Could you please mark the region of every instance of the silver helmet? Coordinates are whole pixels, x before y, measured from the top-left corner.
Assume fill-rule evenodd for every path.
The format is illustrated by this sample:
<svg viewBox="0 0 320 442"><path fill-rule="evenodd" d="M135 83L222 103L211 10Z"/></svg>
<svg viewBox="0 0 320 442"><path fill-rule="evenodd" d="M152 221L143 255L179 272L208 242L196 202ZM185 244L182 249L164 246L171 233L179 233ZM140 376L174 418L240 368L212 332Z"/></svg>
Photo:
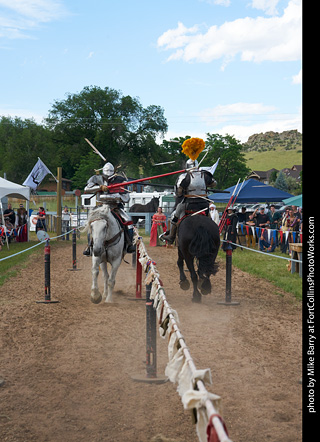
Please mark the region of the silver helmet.
<svg viewBox="0 0 320 442"><path fill-rule="evenodd" d="M188 159L186 163L186 166L187 170L189 168L193 168L193 167L197 168L198 166L198 161L196 160Z"/></svg>
<svg viewBox="0 0 320 442"><path fill-rule="evenodd" d="M107 177L111 177L114 173L114 166L109 162L107 162L104 166L102 170L102 175Z"/></svg>

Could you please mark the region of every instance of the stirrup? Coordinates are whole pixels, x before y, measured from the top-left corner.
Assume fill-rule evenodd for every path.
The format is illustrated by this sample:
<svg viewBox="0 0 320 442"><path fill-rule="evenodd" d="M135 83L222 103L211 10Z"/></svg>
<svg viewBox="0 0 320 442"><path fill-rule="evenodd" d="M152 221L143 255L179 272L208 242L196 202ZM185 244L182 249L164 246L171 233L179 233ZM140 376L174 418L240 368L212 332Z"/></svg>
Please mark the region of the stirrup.
<svg viewBox="0 0 320 442"><path fill-rule="evenodd" d="M134 253L136 251L136 247L132 244L128 245L127 249L127 253Z"/></svg>
<svg viewBox="0 0 320 442"><path fill-rule="evenodd" d="M160 234L158 238L163 242L166 242L166 239L162 237L164 237L165 236L167 232L162 232L164 233Z"/></svg>
<svg viewBox="0 0 320 442"><path fill-rule="evenodd" d="M89 246L88 248L87 248L83 251L83 255L87 256L91 256L91 251Z"/></svg>
<svg viewBox="0 0 320 442"><path fill-rule="evenodd" d="M167 232L162 233L164 234L159 235L159 239L163 242L169 242L170 244L174 244L173 243L175 239L175 237L173 237L169 234L166 238L165 236Z"/></svg>

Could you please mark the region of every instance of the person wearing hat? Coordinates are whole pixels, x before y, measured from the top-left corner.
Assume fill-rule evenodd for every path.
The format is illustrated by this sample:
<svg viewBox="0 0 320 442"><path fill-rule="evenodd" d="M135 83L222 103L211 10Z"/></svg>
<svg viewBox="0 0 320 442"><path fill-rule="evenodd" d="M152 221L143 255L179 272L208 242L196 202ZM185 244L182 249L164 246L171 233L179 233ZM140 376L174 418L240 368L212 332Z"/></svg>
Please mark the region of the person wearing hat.
<svg viewBox="0 0 320 442"><path fill-rule="evenodd" d="M227 208L227 216L225 225L224 230L225 228L224 239L223 237L224 240L222 244L222 249L225 251L231 248L234 249L236 248L237 231L236 227L238 222L238 218L236 213L234 212L237 210L232 207ZM230 244L226 241L228 241L235 244Z"/></svg>
<svg viewBox="0 0 320 442"><path fill-rule="evenodd" d="M209 206L209 214L212 220L218 225L219 225L219 213L216 207L212 202Z"/></svg>
<svg viewBox="0 0 320 442"><path fill-rule="evenodd" d="M258 227L262 228L270 224L270 220L268 216L265 212L265 208L264 206L260 206L259 211L259 213L257 213L257 209L254 213L254 218L256 218L256 227Z"/></svg>

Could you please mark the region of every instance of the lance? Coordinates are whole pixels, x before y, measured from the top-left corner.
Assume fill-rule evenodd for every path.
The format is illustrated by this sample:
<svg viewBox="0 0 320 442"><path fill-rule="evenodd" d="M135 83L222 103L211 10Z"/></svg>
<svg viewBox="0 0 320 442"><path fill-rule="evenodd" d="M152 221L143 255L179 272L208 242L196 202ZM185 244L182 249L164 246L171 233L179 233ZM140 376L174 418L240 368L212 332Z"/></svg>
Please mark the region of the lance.
<svg viewBox="0 0 320 442"><path fill-rule="evenodd" d="M127 181L125 182L112 184L107 186L108 190L113 190L117 188L126 186L132 184L143 182L149 180L153 180L153 179L165 177L186 172L192 170L196 169L195 168L192 168L188 169L184 169L177 171L167 173L159 175L144 178L136 179L131 181Z"/></svg>
<svg viewBox="0 0 320 442"><path fill-rule="evenodd" d="M87 138L85 138L85 141L91 146L95 153L99 155L104 161L108 161L105 158Z"/></svg>
<svg viewBox="0 0 320 442"><path fill-rule="evenodd" d="M244 179L238 191L231 204L228 205L225 211L225 214L229 207L234 205L241 190L243 186L245 180ZM226 220L226 215L223 221L221 227L219 222L219 232L220 234L225 224ZM240 180L239 178L237 185L237 187Z"/></svg>

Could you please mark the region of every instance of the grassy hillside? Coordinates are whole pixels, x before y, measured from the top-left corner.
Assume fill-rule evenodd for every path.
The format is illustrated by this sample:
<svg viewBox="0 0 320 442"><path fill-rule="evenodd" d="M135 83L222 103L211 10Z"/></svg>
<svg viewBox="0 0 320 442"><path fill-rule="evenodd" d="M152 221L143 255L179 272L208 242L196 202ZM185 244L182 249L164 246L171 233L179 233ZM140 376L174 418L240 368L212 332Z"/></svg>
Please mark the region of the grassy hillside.
<svg viewBox="0 0 320 442"><path fill-rule="evenodd" d="M246 152L245 155L247 167L252 170L268 170L274 168L280 170L287 167L289 168L295 165L302 165L302 150L289 150L277 149L275 150L265 151L261 152L255 151Z"/></svg>
<svg viewBox="0 0 320 442"><path fill-rule="evenodd" d="M280 170L287 167L290 168L294 165L302 165L302 134L296 130L291 130L280 133L271 131L264 133L255 134L249 137L248 141L243 144L243 150L247 163L248 168L255 170L268 170L272 168Z"/></svg>

